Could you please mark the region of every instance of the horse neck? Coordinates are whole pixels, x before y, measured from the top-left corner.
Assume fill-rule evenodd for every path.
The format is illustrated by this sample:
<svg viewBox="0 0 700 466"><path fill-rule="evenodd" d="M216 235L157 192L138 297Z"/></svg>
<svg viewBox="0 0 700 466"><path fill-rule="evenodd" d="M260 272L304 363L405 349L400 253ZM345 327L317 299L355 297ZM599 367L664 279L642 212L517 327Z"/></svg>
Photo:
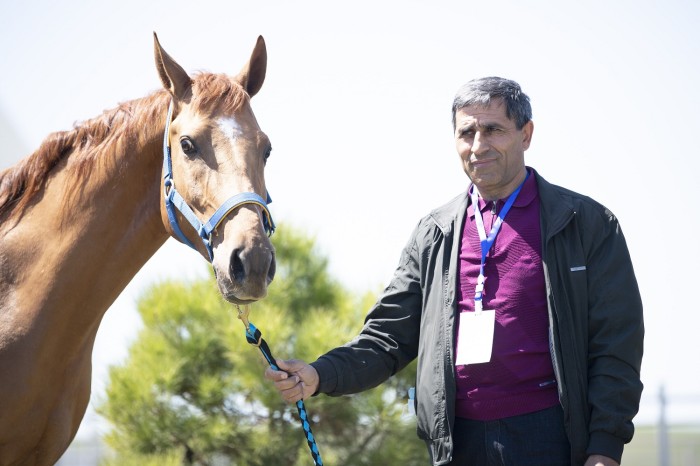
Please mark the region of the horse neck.
<svg viewBox="0 0 700 466"><path fill-rule="evenodd" d="M62 161L48 179L44 189L23 215L13 230L5 235L2 258L14 267L16 276L21 276L14 289L13 302L27 308L24 312L54 320L70 319L73 324L84 324L96 330L102 315L142 266L168 238L160 216L160 199L162 158L161 145L166 107L163 107L163 122L153 122L145 115L135 115L126 123L139 129L121 132L118 137L106 137L95 152L95 157L82 180L78 177L85 164L78 150Z"/></svg>

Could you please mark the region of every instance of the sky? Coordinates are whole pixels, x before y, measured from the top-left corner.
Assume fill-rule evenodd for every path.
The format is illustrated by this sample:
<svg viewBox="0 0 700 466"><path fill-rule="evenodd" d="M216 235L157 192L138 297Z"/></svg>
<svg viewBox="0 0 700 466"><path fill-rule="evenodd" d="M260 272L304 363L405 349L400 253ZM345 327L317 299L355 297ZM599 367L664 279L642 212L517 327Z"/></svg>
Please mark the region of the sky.
<svg viewBox="0 0 700 466"><path fill-rule="evenodd" d="M677 423L700 423L700 378L698 374L700 307L693 301L700 247L692 232L700 230L698 133L700 129L700 3L688 0L640 1L423 1L285 2L119 0L56 2L30 0L0 3L0 121L3 143L0 147L0 170L32 152L50 132L66 129L124 101L144 96L160 87L153 59L153 31L157 32L162 45L188 72L203 70L236 74L250 55L258 35L264 35L268 51L267 79L252 104L259 124L272 141L273 151L266 170L266 183L274 201L270 208L275 220L315 236L320 252L328 256L332 275L355 291L380 290L389 280L412 229L420 218L466 189L468 183L453 145L450 106L457 88L471 78L498 75L518 81L531 99L536 130L525 161L551 182L593 197L616 213L628 242L645 306L646 339L642 376L645 387L638 422L652 423L659 417L658 393L663 384L669 401L667 419ZM105 316L95 344L92 402L82 429L92 429L100 423L91 408L103 395L108 366L122 361L141 324L134 305L145 288L163 279L206 277L208 263L184 246L170 239L133 280Z"/></svg>

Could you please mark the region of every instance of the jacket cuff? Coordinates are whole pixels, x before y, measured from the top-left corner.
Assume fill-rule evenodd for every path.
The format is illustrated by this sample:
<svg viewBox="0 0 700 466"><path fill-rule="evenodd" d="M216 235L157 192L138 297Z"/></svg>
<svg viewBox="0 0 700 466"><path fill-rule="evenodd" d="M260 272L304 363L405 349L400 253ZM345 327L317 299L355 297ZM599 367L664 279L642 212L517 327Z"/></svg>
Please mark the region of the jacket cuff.
<svg viewBox="0 0 700 466"><path fill-rule="evenodd" d="M621 459L624 447L624 441L617 437L605 432L598 431L590 433L589 445L586 452L588 456L596 454L608 457L614 460L618 463L621 463Z"/></svg>
<svg viewBox="0 0 700 466"><path fill-rule="evenodd" d="M334 365L326 358L323 356L310 364L317 372L319 377L319 383L318 388L314 396L320 393L330 394L334 392L336 388L338 380L337 373Z"/></svg>

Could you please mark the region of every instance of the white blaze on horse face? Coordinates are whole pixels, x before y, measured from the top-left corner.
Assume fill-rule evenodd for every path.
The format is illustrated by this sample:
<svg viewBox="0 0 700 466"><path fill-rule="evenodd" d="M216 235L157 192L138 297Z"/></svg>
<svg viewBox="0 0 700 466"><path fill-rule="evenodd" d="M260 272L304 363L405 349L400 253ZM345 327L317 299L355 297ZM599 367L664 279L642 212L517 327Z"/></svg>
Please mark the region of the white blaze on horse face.
<svg viewBox="0 0 700 466"><path fill-rule="evenodd" d="M232 179L222 180L222 189L221 193L230 196L241 192L254 191L254 183L250 176L249 169L246 159L246 152L247 140L251 131L250 123L239 116L224 116L216 119L217 133L218 142L222 147L229 146L230 150L226 149L216 158L223 157L219 162L222 168L225 166L229 168L223 168L223 173L236 174Z"/></svg>
<svg viewBox="0 0 700 466"><path fill-rule="evenodd" d="M220 117L217 121L219 128L225 136L233 142L237 138L243 135L244 131L242 125L233 117Z"/></svg>
<svg viewBox="0 0 700 466"><path fill-rule="evenodd" d="M227 216L218 228L212 240L214 254L212 264L216 273L217 283L222 294L226 299L243 302L261 299L266 295L267 286L274 274L274 250L263 228L260 209L256 205L248 204L238 208ZM260 131L252 114L247 118L246 112L232 116L218 117L215 123L214 147L221 151L220 167L227 166L221 170L227 180L221 179L222 191L229 196L245 192L255 192L257 187L264 190L264 180L258 152L256 138Z"/></svg>

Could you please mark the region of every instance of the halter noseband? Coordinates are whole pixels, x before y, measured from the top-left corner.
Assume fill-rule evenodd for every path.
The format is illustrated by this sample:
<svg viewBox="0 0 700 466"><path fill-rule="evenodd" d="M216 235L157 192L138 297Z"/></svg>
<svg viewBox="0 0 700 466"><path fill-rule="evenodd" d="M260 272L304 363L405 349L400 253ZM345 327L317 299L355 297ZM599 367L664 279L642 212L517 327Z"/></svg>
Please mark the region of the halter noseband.
<svg viewBox="0 0 700 466"><path fill-rule="evenodd" d="M268 192L266 201L255 192L246 192L237 194L228 199L211 217L206 223L201 222L176 189L173 178L172 171L171 150L169 142L169 129L173 111L173 103L171 99L168 110L165 127L163 145L164 161L163 165L165 204L169 222L175 234L183 243L196 250L194 246L182 232L177 219L175 208L184 216L200 236L208 253L210 262L213 261L213 249L211 245L211 236L223 219L232 211L245 204L253 204L259 206L263 213L262 218L263 226L269 237L274 233L275 226L267 205L272 202Z"/></svg>

